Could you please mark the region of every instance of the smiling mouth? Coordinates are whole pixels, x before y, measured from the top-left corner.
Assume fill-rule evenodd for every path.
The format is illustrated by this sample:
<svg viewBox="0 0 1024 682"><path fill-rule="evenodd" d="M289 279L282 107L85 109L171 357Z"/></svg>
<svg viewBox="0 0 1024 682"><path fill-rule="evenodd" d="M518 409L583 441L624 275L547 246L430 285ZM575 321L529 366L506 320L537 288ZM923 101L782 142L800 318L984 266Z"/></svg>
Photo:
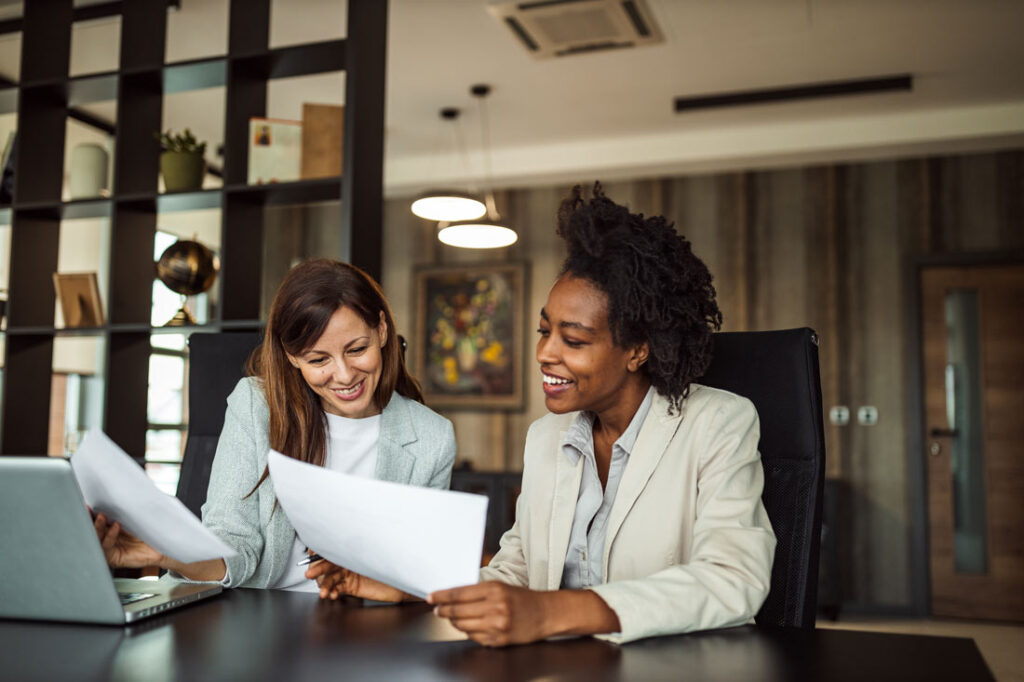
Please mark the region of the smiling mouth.
<svg viewBox="0 0 1024 682"><path fill-rule="evenodd" d="M331 389L334 394L343 400L352 399L358 396L361 392L365 382L365 379L357 384L350 388L339 388Z"/></svg>
<svg viewBox="0 0 1024 682"><path fill-rule="evenodd" d="M542 387L545 394L549 396L554 396L559 394L568 390L574 382L570 380L545 373L542 374L543 383Z"/></svg>

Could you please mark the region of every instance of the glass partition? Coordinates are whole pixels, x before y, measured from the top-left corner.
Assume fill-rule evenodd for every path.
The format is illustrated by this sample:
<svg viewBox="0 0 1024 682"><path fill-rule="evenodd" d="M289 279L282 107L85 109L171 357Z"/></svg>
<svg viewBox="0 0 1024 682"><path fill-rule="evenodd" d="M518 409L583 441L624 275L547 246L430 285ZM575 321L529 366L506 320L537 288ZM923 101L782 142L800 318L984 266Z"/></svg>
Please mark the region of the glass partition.
<svg viewBox="0 0 1024 682"><path fill-rule="evenodd" d="M50 418L50 428L47 453L51 455L70 455L76 450L84 434L91 428L102 428L103 416L106 341L103 336L93 335L59 336L54 339L51 385Z"/></svg>
<svg viewBox="0 0 1024 682"><path fill-rule="evenodd" d="M146 472L162 491L173 495L177 487L187 428L187 344L185 334L155 334L151 336L152 354L150 358L148 378L146 452Z"/></svg>
<svg viewBox="0 0 1024 682"><path fill-rule="evenodd" d="M946 400L948 427L951 436L951 459L954 524L954 562L957 573L983 573L987 571L986 513L984 447L981 418L982 404L978 292L972 289L949 290L946 299L947 350L946 381Z"/></svg>

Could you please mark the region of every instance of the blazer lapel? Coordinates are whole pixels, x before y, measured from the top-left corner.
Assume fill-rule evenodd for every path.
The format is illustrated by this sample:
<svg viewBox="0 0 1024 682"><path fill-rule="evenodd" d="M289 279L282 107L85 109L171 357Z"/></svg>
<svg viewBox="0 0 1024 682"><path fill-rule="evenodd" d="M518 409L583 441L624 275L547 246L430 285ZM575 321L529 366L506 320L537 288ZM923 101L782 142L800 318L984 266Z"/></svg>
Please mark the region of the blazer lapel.
<svg viewBox="0 0 1024 682"><path fill-rule="evenodd" d="M405 399L395 393L381 414L380 430L375 477L379 480L408 484L411 478L415 458L403 447L417 440L416 435Z"/></svg>
<svg viewBox="0 0 1024 682"><path fill-rule="evenodd" d="M550 516L548 558L548 580L547 589L558 589L560 584L579 492L584 462L582 457L578 458L574 466L560 449L566 432L562 431L559 436L557 449L554 454L556 463L554 488L552 495L552 511Z"/></svg>
<svg viewBox="0 0 1024 682"><path fill-rule="evenodd" d="M655 394L650 411L642 426L622 476L610 514L602 559L603 573L607 581L610 551L616 535L629 512L646 485L665 452L681 421L685 406L675 415L668 415L668 402L659 395Z"/></svg>

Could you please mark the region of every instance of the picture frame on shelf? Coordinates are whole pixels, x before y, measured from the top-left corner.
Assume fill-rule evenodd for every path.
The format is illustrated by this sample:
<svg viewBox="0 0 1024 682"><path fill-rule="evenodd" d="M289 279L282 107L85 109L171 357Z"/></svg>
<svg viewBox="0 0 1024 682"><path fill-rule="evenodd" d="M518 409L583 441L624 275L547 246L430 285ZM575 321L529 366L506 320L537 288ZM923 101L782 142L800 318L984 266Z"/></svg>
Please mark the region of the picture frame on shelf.
<svg viewBox="0 0 1024 682"><path fill-rule="evenodd" d="M248 184L254 185L296 181L300 179L301 173L302 142L302 123L298 121L257 117L249 119Z"/></svg>
<svg viewBox="0 0 1024 682"><path fill-rule="evenodd" d="M96 272L84 272L82 273L53 273L53 279L56 295L60 304L66 328L95 327L102 326L105 322L101 297L99 291Z"/></svg>
<svg viewBox="0 0 1024 682"><path fill-rule="evenodd" d="M301 163L301 180L341 176L342 170L344 119L344 106L327 104L303 103Z"/></svg>
<svg viewBox="0 0 1024 682"><path fill-rule="evenodd" d="M524 263L508 263L429 266L418 267L415 273L416 324L414 346L415 365L427 405L436 408L521 409L523 405L524 331L523 309L525 297L526 267Z"/></svg>

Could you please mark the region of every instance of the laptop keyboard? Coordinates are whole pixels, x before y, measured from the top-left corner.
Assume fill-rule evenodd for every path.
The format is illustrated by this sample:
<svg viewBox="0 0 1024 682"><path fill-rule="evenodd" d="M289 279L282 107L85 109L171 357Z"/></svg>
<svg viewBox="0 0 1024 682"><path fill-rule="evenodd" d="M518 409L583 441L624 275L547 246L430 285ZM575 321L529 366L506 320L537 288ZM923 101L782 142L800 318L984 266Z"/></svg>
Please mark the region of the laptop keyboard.
<svg viewBox="0 0 1024 682"><path fill-rule="evenodd" d="M156 594L152 593L130 592L128 593L119 593L119 596L122 606L153 597Z"/></svg>

